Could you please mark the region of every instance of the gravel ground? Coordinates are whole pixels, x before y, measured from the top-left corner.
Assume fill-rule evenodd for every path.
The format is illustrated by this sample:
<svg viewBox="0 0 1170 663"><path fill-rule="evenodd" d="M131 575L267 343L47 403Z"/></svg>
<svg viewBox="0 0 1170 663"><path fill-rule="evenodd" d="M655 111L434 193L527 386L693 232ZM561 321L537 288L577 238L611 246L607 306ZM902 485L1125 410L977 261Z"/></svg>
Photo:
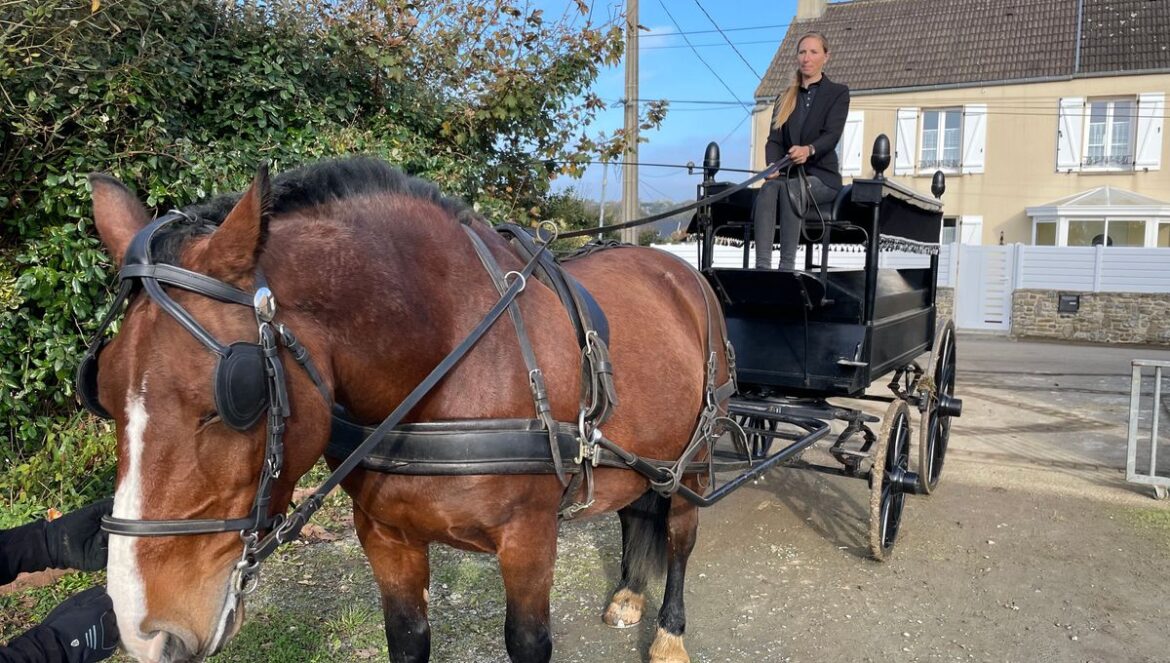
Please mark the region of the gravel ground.
<svg viewBox="0 0 1170 663"><path fill-rule="evenodd" d="M909 498L900 539L891 558L879 564L866 558L867 489L866 482L782 468L704 511L687 581L687 647L693 661L819 661L1170 661L1165 588L1170 586L1170 508L1123 479L1130 357L1170 358L1170 352L1018 343L996 338L960 336L959 394L965 401L964 417L955 423L943 481L934 496ZM250 605L250 622L219 660L318 661L386 660L375 584L340 507L334 507L315 541L297 545L275 557ZM652 587L643 623L623 631L606 628L599 619L619 572L619 535L616 516L563 526L553 599L554 661L644 661L653 635L661 584ZM503 587L493 558L435 547L432 553L431 609L435 662L503 662Z"/></svg>

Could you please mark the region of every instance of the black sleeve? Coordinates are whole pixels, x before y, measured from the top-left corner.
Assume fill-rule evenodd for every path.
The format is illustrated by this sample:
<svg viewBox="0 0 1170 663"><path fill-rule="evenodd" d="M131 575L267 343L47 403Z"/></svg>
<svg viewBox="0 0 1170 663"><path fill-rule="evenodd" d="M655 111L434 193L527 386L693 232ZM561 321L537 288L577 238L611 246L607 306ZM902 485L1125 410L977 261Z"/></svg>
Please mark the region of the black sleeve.
<svg viewBox="0 0 1170 663"><path fill-rule="evenodd" d="M780 104L780 99L778 98L769 115L768 125L768 133L765 145L765 167L774 163L786 155L787 151L783 143L783 127L774 127L773 123L777 109L776 105Z"/></svg>
<svg viewBox="0 0 1170 663"><path fill-rule="evenodd" d="M62 646L52 629L46 626L38 625L14 639L6 646L0 646L0 663L64 663L67 659Z"/></svg>
<svg viewBox="0 0 1170 663"><path fill-rule="evenodd" d="M848 87L842 85L842 90L834 100L827 112L824 126L820 133L811 143L815 151L813 162L817 162L824 156L834 151L843 133L849 112L850 98Z"/></svg>
<svg viewBox="0 0 1170 663"><path fill-rule="evenodd" d="M45 529L46 521L41 520L12 529L0 531L0 585L9 583L20 573L44 570L52 565L46 544Z"/></svg>
<svg viewBox="0 0 1170 663"><path fill-rule="evenodd" d="M119 635L111 599L102 586L95 586L68 598L55 608L40 625L35 626L0 649L0 663L94 663L108 658L117 650Z"/></svg>
<svg viewBox="0 0 1170 663"><path fill-rule="evenodd" d="M770 131L765 147L765 166L770 165L786 155L786 151L783 146L781 132L774 129Z"/></svg>

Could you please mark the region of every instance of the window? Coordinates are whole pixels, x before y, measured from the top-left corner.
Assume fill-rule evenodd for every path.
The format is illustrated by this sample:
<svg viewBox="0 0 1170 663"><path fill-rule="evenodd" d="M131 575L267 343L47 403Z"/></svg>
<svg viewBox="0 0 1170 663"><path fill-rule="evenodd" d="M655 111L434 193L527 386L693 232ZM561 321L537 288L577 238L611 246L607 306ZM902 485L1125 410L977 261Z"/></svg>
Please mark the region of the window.
<svg viewBox="0 0 1170 663"><path fill-rule="evenodd" d="M1156 246L1162 248L1170 248L1170 223L1163 223L1158 226Z"/></svg>
<svg viewBox="0 0 1170 663"><path fill-rule="evenodd" d="M1067 234L1065 243L1061 243L1059 226L1056 222L1034 221L1035 245L1092 246L1121 247L1146 247L1146 220L1093 219L1073 218L1067 220ZM1157 246L1168 246L1170 241L1170 223L1162 223L1158 229Z"/></svg>
<svg viewBox="0 0 1170 663"><path fill-rule="evenodd" d="M961 164L960 158L962 131L962 115L960 109L933 109L922 111L922 148L918 166L919 170L957 170Z"/></svg>
<svg viewBox="0 0 1170 663"><path fill-rule="evenodd" d="M1083 165L1089 169L1131 169L1134 162L1134 130L1136 106L1135 99L1091 100L1087 105L1087 130L1085 134L1085 141Z"/></svg>
<svg viewBox="0 0 1170 663"><path fill-rule="evenodd" d="M1109 220L1106 225L1106 233L1109 240L1108 246L1135 247L1143 247L1145 242L1145 221L1123 221Z"/></svg>
<svg viewBox="0 0 1170 663"><path fill-rule="evenodd" d="M975 174L984 173L986 137L987 104L970 104L961 107L945 108L898 108L894 142L894 175L930 176L938 169L954 174Z"/></svg>
<svg viewBox="0 0 1170 663"><path fill-rule="evenodd" d="M1061 172L1091 171L1155 171L1161 169L1162 137L1165 112L1165 92L1152 92L1123 97L1088 99L1082 97L1060 98L1057 127L1057 170Z"/></svg>
<svg viewBox="0 0 1170 663"><path fill-rule="evenodd" d="M1093 246L1103 243L1105 236L1105 221L1101 219L1080 219L1068 221L1068 227L1067 246Z"/></svg>
<svg viewBox="0 0 1170 663"><path fill-rule="evenodd" d="M959 217L943 217L943 226L941 230L940 244L953 244L957 242L957 229Z"/></svg>
<svg viewBox="0 0 1170 663"><path fill-rule="evenodd" d="M1057 222L1036 222L1034 225L1034 239L1033 244L1039 246L1057 246Z"/></svg>

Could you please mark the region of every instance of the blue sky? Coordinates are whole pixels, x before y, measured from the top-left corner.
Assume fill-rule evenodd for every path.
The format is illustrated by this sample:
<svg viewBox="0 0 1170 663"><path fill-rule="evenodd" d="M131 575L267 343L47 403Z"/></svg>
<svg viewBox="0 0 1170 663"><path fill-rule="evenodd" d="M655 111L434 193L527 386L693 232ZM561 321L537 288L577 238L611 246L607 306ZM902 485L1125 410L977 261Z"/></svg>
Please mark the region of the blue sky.
<svg viewBox="0 0 1170 663"><path fill-rule="evenodd" d="M795 12L796 0L639 0L639 23L650 30L640 33L640 99L667 99L673 101L661 129L642 134L650 140L640 146L639 162L683 164L690 160L701 164L704 148L710 140L720 142L723 166L746 168L749 162L750 121L746 118L760 77L764 74ZM640 200L688 200L694 198L698 175L688 176L685 170L647 167L639 168ZM610 131L623 125L623 109L617 102L624 97L624 64L602 71L592 90L613 106L600 115L590 132ZM593 165L582 179L558 178L553 189L574 188L585 198L597 200L601 195L602 167ZM624 11L625 1L593 0L594 20ZM606 200L620 200L620 174L611 166L605 190ZM544 0L535 4L545 7L547 19L559 15L572 4L571 0ZM745 101L748 107L733 104L686 103L700 101L728 102ZM729 179L739 180L746 176L728 174Z"/></svg>

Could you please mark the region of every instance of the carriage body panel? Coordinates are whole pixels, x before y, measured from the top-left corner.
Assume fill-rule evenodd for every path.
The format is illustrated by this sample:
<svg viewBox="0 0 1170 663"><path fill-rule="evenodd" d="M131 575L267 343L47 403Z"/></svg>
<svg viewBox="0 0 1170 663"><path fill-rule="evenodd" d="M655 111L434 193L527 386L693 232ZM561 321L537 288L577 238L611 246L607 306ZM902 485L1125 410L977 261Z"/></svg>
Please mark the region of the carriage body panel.
<svg viewBox="0 0 1170 663"><path fill-rule="evenodd" d="M942 221L941 203L885 179L857 180L843 192L826 219L807 216L803 240L807 256L804 270L795 271L713 267L712 261L714 237L750 237L751 209L758 191L745 189L697 216L693 228L705 237L700 254L701 269L721 297L737 362L741 390L831 396L857 396L876 380L930 350L935 334L935 306L938 260L933 253L927 267L879 268L877 254L885 244L928 248L937 245ZM856 244L867 254L864 269L842 269L813 264L813 247L819 243L825 256L829 245ZM724 190L724 183L709 183L706 189ZM744 261L747 265L748 245L744 242Z"/></svg>

